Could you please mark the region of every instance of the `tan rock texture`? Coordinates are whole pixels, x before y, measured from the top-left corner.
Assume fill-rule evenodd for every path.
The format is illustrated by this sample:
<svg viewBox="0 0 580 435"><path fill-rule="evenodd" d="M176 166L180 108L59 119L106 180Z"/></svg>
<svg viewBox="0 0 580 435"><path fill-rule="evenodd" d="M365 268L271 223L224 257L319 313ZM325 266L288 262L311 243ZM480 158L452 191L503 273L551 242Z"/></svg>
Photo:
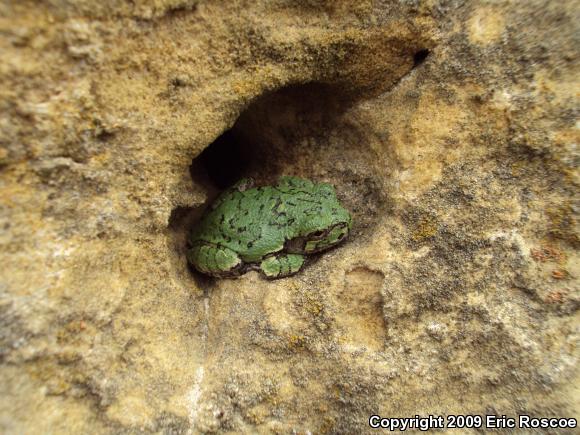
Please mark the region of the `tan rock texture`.
<svg viewBox="0 0 580 435"><path fill-rule="evenodd" d="M579 351L578 124L580 1L344 0L0 0L0 432L5 433L165 433L323 434L374 433L368 426L369 415L489 414L579 417L580 406ZM213 195L240 176L252 176L260 183L270 183L284 173L332 183L356 219L352 235L345 244L319 257L295 277L267 282L253 271L238 279L212 280L191 272L185 261L185 236Z"/></svg>

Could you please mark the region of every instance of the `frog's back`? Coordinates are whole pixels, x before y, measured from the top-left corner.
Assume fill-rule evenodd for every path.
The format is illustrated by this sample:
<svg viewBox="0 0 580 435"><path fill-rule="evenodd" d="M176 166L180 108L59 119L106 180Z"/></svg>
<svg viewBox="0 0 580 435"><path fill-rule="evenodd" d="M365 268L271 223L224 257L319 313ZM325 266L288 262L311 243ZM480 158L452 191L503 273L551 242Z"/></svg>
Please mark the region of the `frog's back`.
<svg viewBox="0 0 580 435"><path fill-rule="evenodd" d="M199 240L225 246L236 252L246 261L258 261L263 255L282 250L287 233L285 223L276 218L276 207L280 208L286 199L285 194L274 187L267 186L241 191L235 190L226 192L216 200L216 206L207 213L192 233L190 240L194 243Z"/></svg>

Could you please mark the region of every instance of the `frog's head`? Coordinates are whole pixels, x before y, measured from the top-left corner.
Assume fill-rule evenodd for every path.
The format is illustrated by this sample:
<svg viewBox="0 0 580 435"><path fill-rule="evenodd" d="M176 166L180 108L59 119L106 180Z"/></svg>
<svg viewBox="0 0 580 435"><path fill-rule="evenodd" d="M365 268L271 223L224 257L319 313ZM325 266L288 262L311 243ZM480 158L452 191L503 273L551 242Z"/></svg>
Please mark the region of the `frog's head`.
<svg viewBox="0 0 580 435"><path fill-rule="evenodd" d="M305 215L301 225L301 235L294 240L292 240L286 250L298 253L304 253L308 254L323 251L342 242L348 236L352 223L352 218L349 212L340 203L337 198L333 186L329 184L324 183L315 185L315 192L313 196L320 205L321 212L314 214L309 213Z"/></svg>

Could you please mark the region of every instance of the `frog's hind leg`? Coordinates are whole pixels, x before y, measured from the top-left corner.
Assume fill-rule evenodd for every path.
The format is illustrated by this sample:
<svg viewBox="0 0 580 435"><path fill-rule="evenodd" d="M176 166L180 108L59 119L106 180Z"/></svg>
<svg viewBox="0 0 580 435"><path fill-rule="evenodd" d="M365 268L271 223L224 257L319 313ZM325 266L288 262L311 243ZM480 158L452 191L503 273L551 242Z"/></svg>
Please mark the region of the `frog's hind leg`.
<svg viewBox="0 0 580 435"><path fill-rule="evenodd" d="M207 242L200 241L194 244L187 252L187 257L190 263L199 271L206 274L219 277L236 276L244 273L243 263L237 253L226 247Z"/></svg>
<svg viewBox="0 0 580 435"><path fill-rule="evenodd" d="M305 258L303 255L282 253L268 257L260 263L260 269L267 278L280 278L289 276L298 272L303 266L305 262Z"/></svg>

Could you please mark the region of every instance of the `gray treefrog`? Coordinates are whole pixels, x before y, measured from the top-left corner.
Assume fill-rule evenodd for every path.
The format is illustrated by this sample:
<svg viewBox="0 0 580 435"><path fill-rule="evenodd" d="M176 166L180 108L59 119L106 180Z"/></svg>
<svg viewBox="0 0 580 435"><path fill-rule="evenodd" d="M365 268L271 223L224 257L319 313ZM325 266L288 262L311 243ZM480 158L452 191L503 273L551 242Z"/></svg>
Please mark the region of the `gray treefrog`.
<svg viewBox="0 0 580 435"><path fill-rule="evenodd" d="M251 187L251 180L243 179L219 196L192 230L188 240L187 259L198 271L216 277L228 277L239 276L249 270L259 270L268 278L281 278L299 272L305 263L305 256L328 249L338 244L348 236L352 223L351 214L339 203L333 186L326 183L316 184L308 180L292 177L282 177L276 186Z"/></svg>

